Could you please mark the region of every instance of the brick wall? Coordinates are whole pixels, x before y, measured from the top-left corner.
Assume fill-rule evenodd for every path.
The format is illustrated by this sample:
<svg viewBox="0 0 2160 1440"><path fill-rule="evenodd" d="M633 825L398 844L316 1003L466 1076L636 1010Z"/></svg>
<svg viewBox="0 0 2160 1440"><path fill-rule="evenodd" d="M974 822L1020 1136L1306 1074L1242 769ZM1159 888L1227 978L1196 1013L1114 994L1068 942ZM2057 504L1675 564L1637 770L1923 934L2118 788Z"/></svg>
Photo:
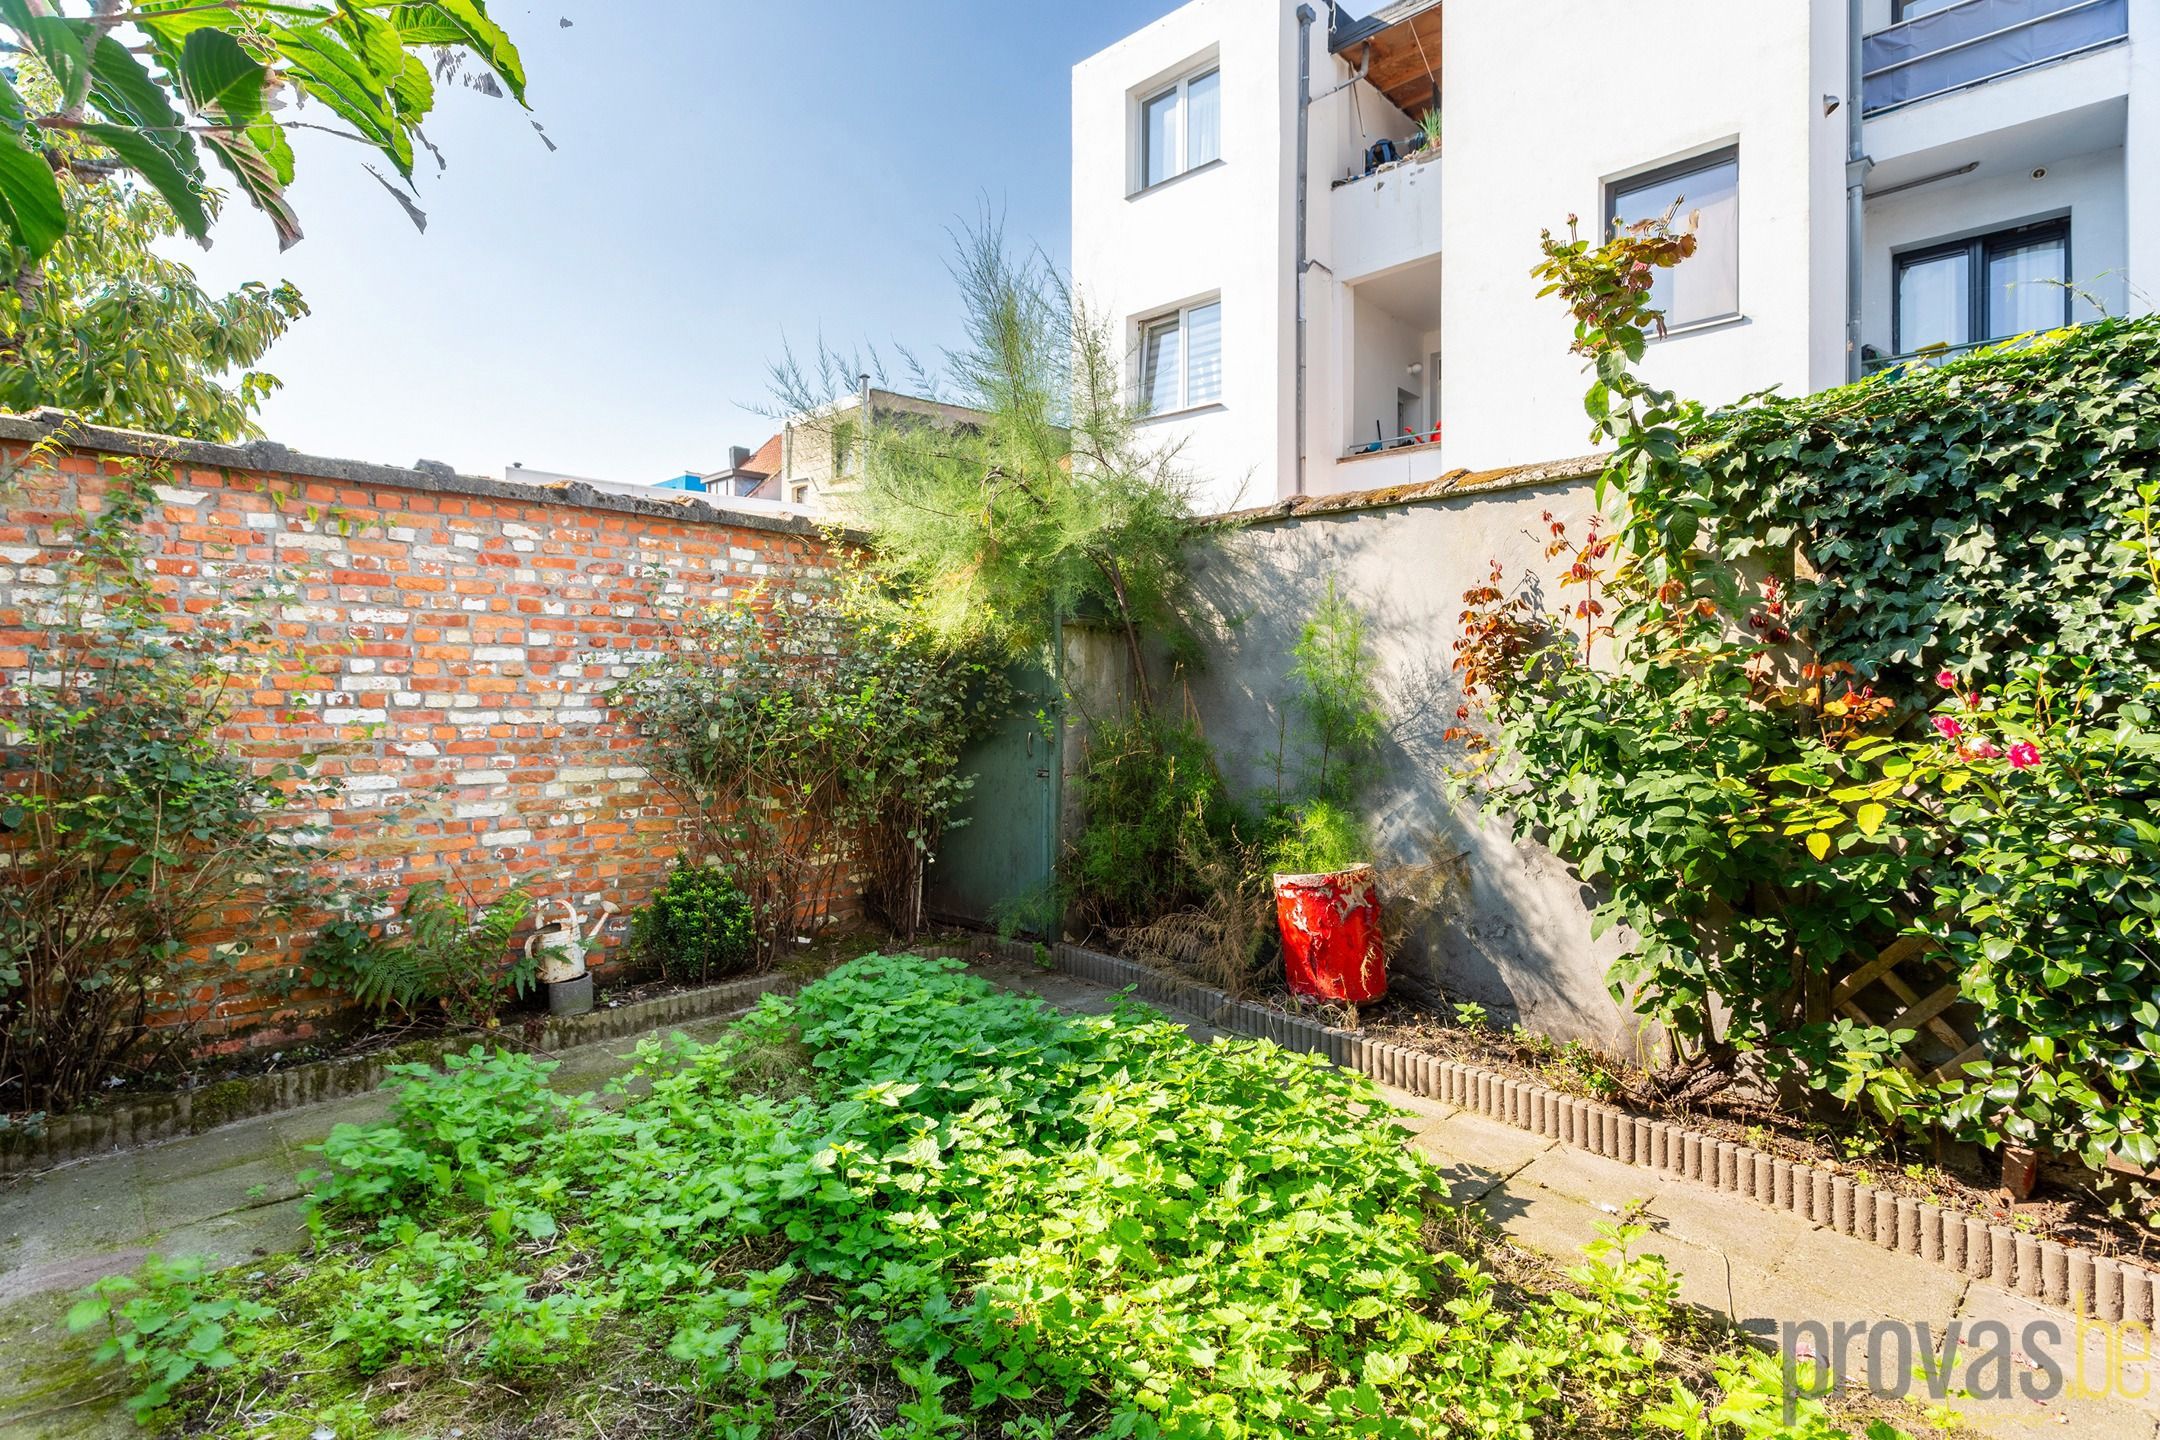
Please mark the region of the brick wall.
<svg viewBox="0 0 2160 1440"><path fill-rule="evenodd" d="M149 455L167 472L146 537L158 576L181 608L200 607L276 564L299 578L303 592L279 612L291 662L260 691L238 697L228 727L236 746L262 762L319 752L345 789L331 829L350 875L381 885L392 900L421 878L463 879L483 901L519 880L544 902L567 897L589 912L611 899L624 911L593 958L603 983L628 919L678 854L678 815L638 766L636 737L614 718L601 693L666 644L667 628L650 604L648 573L664 570L669 593L694 602L762 582L793 589L819 582L829 555L816 529L798 518L716 509L697 496L510 483L300 456L275 445L212 446L68 424L58 448L54 414L0 419L0 681L17 676L53 598L72 516L96 505L114 477ZM194 995L205 1045L232 1049L311 1034L346 1008L340 995L306 990L281 997L250 984L250 973L284 966L310 937L303 929L207 972Z"/></svg>

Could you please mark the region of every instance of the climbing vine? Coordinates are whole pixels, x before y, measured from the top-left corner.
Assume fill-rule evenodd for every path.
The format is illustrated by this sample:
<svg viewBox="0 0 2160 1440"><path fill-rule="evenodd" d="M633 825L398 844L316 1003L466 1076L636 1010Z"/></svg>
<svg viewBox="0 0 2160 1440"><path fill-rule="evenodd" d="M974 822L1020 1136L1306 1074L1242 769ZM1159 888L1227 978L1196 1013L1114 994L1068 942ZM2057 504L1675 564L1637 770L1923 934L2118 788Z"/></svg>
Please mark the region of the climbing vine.
<svg viewBox="0 0 2160 1440"><path fill-rule="evenodd" d="M1669 1093L1700 1093L1730 1081L1740 1057L1897 1126L1939 1122L1968 1135L2150 1165L2160 1152L2160 827L2160 736L2152 717L2160 655L2160 480L2160 323L2115 321L2028 338L1971 358L1799 399L1760 397L1717 412L1649 385L1632 370L1661 324L1648 300L1657 270L1686 259L1692 239L1654 220L1595 243L1547 236L1537 278L1574 313L1594 438L1612 446L1599 495L1619 515L1609 551L1568 554L1569 577L1610 600L1611 649L1591 664L1598 616L1531 617L1499 572L1468 594L1458 658L1467 697L1455 734L1479 753L1472 782L1604 892L1598 923L1631 934L1612 985L1673 1037L1675 1063L1654 1083ZM1979 1049L1932 1073L1906 1056L1918 1021L1877 1025L1828 1004L1832 983L1899 942L1945 959L1980 1030Z"/></svg>

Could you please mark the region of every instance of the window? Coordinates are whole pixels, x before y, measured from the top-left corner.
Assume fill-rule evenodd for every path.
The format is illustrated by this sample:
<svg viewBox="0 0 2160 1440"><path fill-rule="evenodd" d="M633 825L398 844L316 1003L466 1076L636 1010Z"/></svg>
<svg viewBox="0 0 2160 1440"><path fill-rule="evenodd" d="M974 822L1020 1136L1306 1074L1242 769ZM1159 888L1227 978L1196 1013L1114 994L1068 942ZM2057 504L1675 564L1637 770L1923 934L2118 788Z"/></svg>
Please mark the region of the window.
<svg viewBox="0 0 2160 1440"><path fill-rule="evenodd" d="M1901 355L1938 345L1959 347L2061 326L2069 322L2069 225L2057 220L1923 248L1900 255L1896 261L1894 350Z"/></svg>
<svg viewBox="0 0 2160 1440"><path fill-rule="evenodd" d="M1893 23L1901 23L1923 15L1950 8L1955 5L1964 3L1964 0L1893 0Z"/></svg>
<svg viewBox="0 0 2160 1440"><path fill-rule="evenodd" d="M1676 229L1692 229L1699 238L1696 253L1681 265L1658 273L1651 294L1652 304L1664 314L1668 326L1679 327L1738 316L1738 150L1730 148L1613 184L1608 189L1607 213L1623 225L1662 217L1677 204Z"/></svg>
<svg viewBox="0 0 2160 1440"><path fill-rule="evenodd" d="M799 505L808 503L811 486L806 482L794 484L791 488L792 502Z"/></svg>
<svg viewBox="0 0 2160 1440"><path fill-rule="evenodd" d="M1140 158L1138 188L1145 189L1220 158L1220 71L1212 68L1192 74L1141 101L1139 118Z"/></svg>
<svg viewBox="0 0 2160 1440"><path fill-rule="evenodd" d="M1218 402L1222 393L1221 301L1213 300L1144 321L1140 328L1140 356L1137 399L1147 413L1163 413Z"/></svg>

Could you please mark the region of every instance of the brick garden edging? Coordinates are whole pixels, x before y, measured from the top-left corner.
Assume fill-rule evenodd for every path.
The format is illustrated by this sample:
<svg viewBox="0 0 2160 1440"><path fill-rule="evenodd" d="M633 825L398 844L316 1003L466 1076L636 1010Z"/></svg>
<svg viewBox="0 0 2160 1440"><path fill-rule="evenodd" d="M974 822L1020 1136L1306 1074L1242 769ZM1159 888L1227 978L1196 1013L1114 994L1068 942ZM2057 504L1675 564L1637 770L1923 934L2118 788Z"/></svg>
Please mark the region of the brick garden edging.
<svg viewBox="0 0 2160 1440"><path fill-rule="evenodd" d="M232 1122L368 1092L379 1087L392 1064L438 1062L444 1055L490 1039L488 1032L468 1031L421 1040L369 1055L329 1059L265 1074L222 1081L193 1090L121 1100L106 1108L58 1117L35 1130L0 1129L0 1177L24 1174L80 1159L202 1133ZM802 986L800 978L774 973L661 996L575 1017L545 1019L535 1036L515 1025L494 1033L499 1037L514 1037L538 1051L551 1052L618 1039L666 1026L717 1017L748 1008L766 993L790 994Z"/></svg>
<svg viewBox="0 0 2160 1440"><path fill-rule="evenodd" d="M1046 947L988 939L985 943L1005 958L1035 963L1046 955L1057 970L1108 985L1133 987L1142 999L1183 1011L1212 1026L1274 1041L1289 1050L1319 1054L1381 1082L1596 1154L1739 1195L1893 1252L1914 1255L1967 1278L1984 1279L2029 1299L2101 1320L2153 1324L2160 1275L2146 1268L1868 1185L1824 1168L1776 1156L1672 1122L1654 1119L1471 1065L1365 1037L1225 994L1125 959L1064 944Z"/></svg>

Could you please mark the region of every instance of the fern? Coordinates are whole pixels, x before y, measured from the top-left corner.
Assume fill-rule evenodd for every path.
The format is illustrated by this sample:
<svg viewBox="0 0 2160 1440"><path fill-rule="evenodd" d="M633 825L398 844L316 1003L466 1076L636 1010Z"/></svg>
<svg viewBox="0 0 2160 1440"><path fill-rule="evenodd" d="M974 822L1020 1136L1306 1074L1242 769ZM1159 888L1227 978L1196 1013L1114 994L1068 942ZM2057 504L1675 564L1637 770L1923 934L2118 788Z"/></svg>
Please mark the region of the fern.
<svg viewBox="0 0 2160 1440"><path fill-rule="evenodd" d="M397 913L397 924L374 927L347 917L327 925L309 952L308 962L370 1008L393 1011L407 1020L434 1004L455 1024L488 1024L506 1003L531 991L537 975L536 959L510 952L510 942L532 910L532 897L517 886L475 912L438 879L413 885Z"/></svg>

